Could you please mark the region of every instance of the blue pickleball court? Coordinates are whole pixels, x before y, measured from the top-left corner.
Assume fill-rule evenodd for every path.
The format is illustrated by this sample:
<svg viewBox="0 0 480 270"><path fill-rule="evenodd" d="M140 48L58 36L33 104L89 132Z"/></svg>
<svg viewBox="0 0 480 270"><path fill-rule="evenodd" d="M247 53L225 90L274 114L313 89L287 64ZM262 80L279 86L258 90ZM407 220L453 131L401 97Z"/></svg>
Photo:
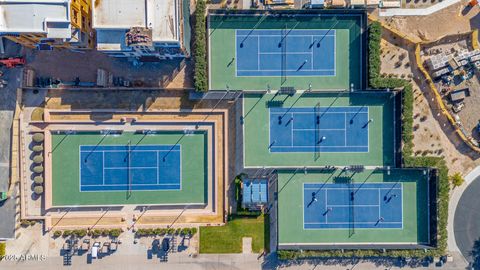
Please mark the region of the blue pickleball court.
<svg viewBox="0 0 480 270"><path fill-rule="evenodd" d="M334 29L328 30L323 30L314 29L308 30L276 29L244 30L236 29L236 77L247 76L335 76L335 54L336 32Z"/></svg>
<svg viewBox="0 0 480 270"><path fill-rule="evenodd" d="M304 229L348 229L352 227L365 229L374 228L403 228L402 187L402 183L360 183L350 184L346 183L338 184L305 183L303 187L304 223Z"/></svg>
<svg viewBox="0 0 480 270"><path fill-rule="evenodd" d="M353 106L347 107L305 107L283 108L270 108L270 143L269 148L270 152L369 152L369 129L370 121L368 113L368 107L364 106L359 107Z"/></svg>
<svg viewBox="0 0 480 270"><path fill-rule="evenodd" d="M102 146L82 145L80 148L80 191L125 191L130 190L134 191L149 190L181 190L181 145L106 145Z"/></svg>

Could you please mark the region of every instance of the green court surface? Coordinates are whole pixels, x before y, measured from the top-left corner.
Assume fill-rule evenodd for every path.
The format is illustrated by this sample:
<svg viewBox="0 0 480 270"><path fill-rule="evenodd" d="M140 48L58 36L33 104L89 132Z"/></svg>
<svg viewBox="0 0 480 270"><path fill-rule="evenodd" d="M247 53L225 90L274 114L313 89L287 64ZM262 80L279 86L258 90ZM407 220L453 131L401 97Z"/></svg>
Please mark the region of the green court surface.
<svg viewBox="0 0 480 270"><path fill-rule="evenodd" d="M346 173L341 170L309 172L305 175L303 170L297 172L282 170L278 172L278 220L279 246L286 249L293 246L313 246L317 245L330 246L341 244L386 244L427 244L429 240L428 185L428 176L423 175L423 170L411 169L392 169L389 176L386 171L379 171L368 170L358 173ZM358 191L366 190L369 183L383 183L394 184L401 188L402 203L400 208L395 209L402 218L402 226L397 228L355 228L355 223L363 213L356 213L357 220L349 220L353 225L348 228L328 228L304 229L305 208L304 193L304 184L318 184L322 188L326 186L330 186L348 181L359 186Z"/></svg>
<svg viewBox="0 0 480 270"><path fill-rule="evenodd" d="M209 89L214 90L257 90L278 89L283 86L290 86L299 89L331 90L348 89L352 86L356 89L364 89L363 80L365 76L364 61L364 43L361 36L364 20L364 13L352 12L347 14L331 12L307 14L272 14L268 15L258 14L209 14ZM246 61L242 59L236 59L238 50L243 47L237 37L237 30L241 31L256 30L259 36L268 35L260 31L266 29L287 32L291 30L292 36L298 31L311 31L324 32L335 36L334 51L325 50L322 57L333 58L335 63L334 75L321 75L298 73L301 75L288 75L270 74L261 76L255 73L242 75L237 72L237 61ZM293 37L283 55L292 54L299 54L302 49ZM263 51L269 54L268 42L264 44L259 42L258 52ZM298 56L291 58L283 64L281 70L286 70ZM264 60L266 68L258 67L260 69L268 69L270 60ZM249 59L258 57L253 50ZM291 71L295 74L295 70Z"/></svg>
<svg viewBox="0 0 480 270"><path fill-rule="evenodd" d="M147 204L203 204L207 203L208 183L208 161L207 154L208 144L207 133L199 130L194 133L185 135L183 131L163 131L146 135L141 133L125 132L118 134L103 135L98 132L78 132L74 134L52 134L52 206L91 205ZM138 190L124 191L96 191L80 192L80 146L89 145L93 146L98 145L104 146L111 145L129 145L134 145L181 145L181 190L152 190L142 191Z"/></svg>
<svg viewBox="0 0 480 270"><path fill-rule="evenodd" d="M292 95L257 94L251 93L244 94L243 120L244 138L244 167L274 167L279 168L286 167L290 168L294 167L333 166L361 165L368 166L394 166L395 162L394 146L396 142L395 135L395 98L393 94L388 92L360 93L307 93ZM368 133L368 151L359 152L343 151L336 152L319 150L314 152L302 152L294 150L285 152L271 151L272 134L270 123L275 120L270 119L270 110L281 108L292 111L304 108L314 108L319 103L321 110L329 110L340 109L345 110L358 108L366 110L368 107L368 119L372 120L365 129ZM311 140L306 134L303 139ZM335 138L329 138L330 142Z"/></svg>

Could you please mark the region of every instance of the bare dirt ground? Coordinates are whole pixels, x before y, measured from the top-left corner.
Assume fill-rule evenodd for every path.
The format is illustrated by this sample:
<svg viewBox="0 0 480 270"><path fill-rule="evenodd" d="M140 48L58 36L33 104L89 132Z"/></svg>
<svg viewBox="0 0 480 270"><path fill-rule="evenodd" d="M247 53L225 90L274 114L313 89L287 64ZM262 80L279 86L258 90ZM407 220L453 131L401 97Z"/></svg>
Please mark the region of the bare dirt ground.
<svg viewBox="0 0 480 270"><path fill-rule="evenodd" d="M431 41L436 40L444 36L453 34L464 33L480 27L480 16L479 12L480 8L476 6L472 8L466 8L467 0L462 0L462 2L439 11L430 16L406 16L384 17L380 17L381 20L389 25L410 36L423 41Z"/></svg>
<svg viewBox="0 0 480 270"><path fill-rule="evenodd" d="M393 36L385 34L381 42L382 51L381 57L382 61L381 66L381 71L382 75L386 76L390 76L402 78L407 78L411 77L411 68L410 61L408 57L409 52L407 51L408 46L400 40Z"/></svg>
<svg viewBox="0 0 480 270"><path fill-rule="evenodd" d="M468 146L459 140L456 134L452 133L447 123L442 120L437 108L431 92L422 75L415 64L414 47L396 38L387 31L384 31L382 38L382 60L381 73L390 76L408 79L412 82L414 89L414 152L416 156L444 156L451 173L458 172L465 174L480 164L480 160L477 156L471 155Z"/></svg>
<svg viewBox="0 0 480 270"><path fill-rule="evenodd" d="M442 1L443 0L403 0L402 3L402 7L405 8L425 8L436 4Z"/></svg>
<svg viewBox="0 0 480 270"><path fill-rule="evenodd" d="M452 106L447 89L453 91L468 88L470 95L466 97L464 101L465 107L457 114L451 111L452 115L458 115L460 122L464 128L467 135L471 136L476 139L480 139L480 135L475 129L480 119L480 114L478 108L478 104L480 104L480 86L479 77L480 73L478 73L470 79L462 81L456 77L453 83L449 85L444 84L441 80L435 83L437 88L442 94L445 104L451 109ZM444 41L437 45L425 47L423 50L424 54L422 60L428 59L431 55L435 55L440 51L450 53L466 49L472 50L469 47L470 42L464 39L460 39L458 40Z"/></svg>
<svg viewBox="0 0 480 270"><path fill-rule="evenodd" d="M148 87L171 88L191 88L193 84L193 63L189 60L167 60L156 63L144 63L140 66L136 67L130 62L125 59L115 58L98 51L74 52L66 50L40 51L27 50L27 67L34 69L37 77L48 77L59 78L62 82L70 81L74 81L76 77L80 78L81 82L96 82L97 74L97 69L103 69L109 72L114 76L118 77L122 77L133 82L138 81L139 86Z"/></svg>
<svg viewBox="0 0 480 270"><path fill-rule="evenodd" d="M452 91L457 90L468 88L469 90L469 96L466 97L463 102L465 105L463 109L457 114L453 113L454 116L457 115L460 122L465 130L466 134L478 140L480 139L480 134L476 129L478 122L480 119L479 105L480 103L480 84L478 75L478 71L476 76L475 76L469 80L466 80L456 85L451 86ZM444 98L445 102L451 107L449 96L447 94Z"/></svg>

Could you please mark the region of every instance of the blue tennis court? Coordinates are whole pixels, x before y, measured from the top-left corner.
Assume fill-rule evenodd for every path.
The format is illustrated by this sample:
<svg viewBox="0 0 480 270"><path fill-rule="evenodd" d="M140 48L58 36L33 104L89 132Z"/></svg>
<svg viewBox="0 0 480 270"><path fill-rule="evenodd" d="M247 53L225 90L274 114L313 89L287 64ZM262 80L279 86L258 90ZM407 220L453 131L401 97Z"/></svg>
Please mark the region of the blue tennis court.
<svg viewBox="0 0 480 270"><path fill-rule="evenodd" d="M403 228L402 187L402 183L388 183L338 184L305 183L303 196L304 210L304 229L350 229L352 225L356 228Z"/></svg>
<svg viewBox="0 0 480 270"><path fill-rule="evenodd" d="M314 29L310 30L268 29L260 30L236 30L236 74L238 77L243 76L335 76L335 54L336 32L334 29L328 30L323 30Z"/></svg>
<svg viewBox="0 0 480 270"><path fill-rule="evenodd" d="M270 152L369 152L369 147L368 130L372 120L369 119L368 108L364 106L360 107L350 106L348 107L307 107L285 108L270 108Z"/></svg>
<svg viewBox="0 0 480 270"><path fill-rule="evenodd" d="M157 190L181 190L181 145L114 145L98 146L84 145L80 147L80 191L125 191L130 190L134 191Z"/></svg>

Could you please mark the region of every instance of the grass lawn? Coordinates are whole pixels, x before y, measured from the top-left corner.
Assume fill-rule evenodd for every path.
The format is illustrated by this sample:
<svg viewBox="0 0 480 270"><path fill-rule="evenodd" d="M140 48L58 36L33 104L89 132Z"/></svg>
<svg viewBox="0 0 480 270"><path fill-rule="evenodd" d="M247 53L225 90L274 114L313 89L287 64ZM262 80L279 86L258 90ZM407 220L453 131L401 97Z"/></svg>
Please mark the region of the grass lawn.
<svg viewBox="0 0 480 270"><path fill-rule="evenodd" d="M2 242L1 244L0 242L0 262L6 254L6 243Z"/></svg>
<svg viewBox="0 0 480 270"><path fill-rule="evenodd" d="M263 215L256 217L234 217L224 226L218 226L200 227L200 253L242 253L242 237L252 237L252 249L254 253L259 253L266 249L268 252L269 246L269 222L268 215Z"/></svg>

